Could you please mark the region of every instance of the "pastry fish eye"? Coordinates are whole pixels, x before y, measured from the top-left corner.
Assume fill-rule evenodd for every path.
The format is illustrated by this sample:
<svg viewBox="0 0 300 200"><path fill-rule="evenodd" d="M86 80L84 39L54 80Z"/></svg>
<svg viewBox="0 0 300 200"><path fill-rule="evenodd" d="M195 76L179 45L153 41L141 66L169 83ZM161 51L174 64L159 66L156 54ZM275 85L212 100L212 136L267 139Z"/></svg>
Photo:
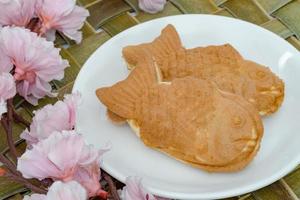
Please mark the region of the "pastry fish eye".
<svg viewBox="0 0 300 200"><path fill-rule="evenodd" d="M266 77L266 73L262 71L257 71L256 73L256 77L260 79L264 79Z"/></svg>

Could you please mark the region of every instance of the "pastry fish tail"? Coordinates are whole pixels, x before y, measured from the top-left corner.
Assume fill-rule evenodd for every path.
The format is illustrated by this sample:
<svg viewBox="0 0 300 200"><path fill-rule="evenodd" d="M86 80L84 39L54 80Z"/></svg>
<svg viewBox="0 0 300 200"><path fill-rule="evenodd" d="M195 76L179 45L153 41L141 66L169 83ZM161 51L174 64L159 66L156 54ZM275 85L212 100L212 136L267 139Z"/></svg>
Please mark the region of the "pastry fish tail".
<svg viewBox="0 0 300 200"><path fill-rule="evenodd" d="M151 55L156 61L160 58L168 55L183 48L180 38L174 26L169 24L162 30L161 35L151 42L138 45L134 45L125 47L122 52L125 59L128 65L128 68L130 69L135 68L139 61L140 62L144 62L145 56L147 54Z"/></svg>
<svg viewBox="0 0 300 200"><path fill-rule="evenodd" d="M142 96L148 93L150 88L157 84L161 81L161 75L159 70L152 58L148 57L143 64L142 62L139 67L133 69L129 75L126 79L117 83L110 87L103 87L96 90L96 94L98 98L107 108L107 109L120 117L127 119L135 119L137 114L137 106L139 103Z"/></svg>

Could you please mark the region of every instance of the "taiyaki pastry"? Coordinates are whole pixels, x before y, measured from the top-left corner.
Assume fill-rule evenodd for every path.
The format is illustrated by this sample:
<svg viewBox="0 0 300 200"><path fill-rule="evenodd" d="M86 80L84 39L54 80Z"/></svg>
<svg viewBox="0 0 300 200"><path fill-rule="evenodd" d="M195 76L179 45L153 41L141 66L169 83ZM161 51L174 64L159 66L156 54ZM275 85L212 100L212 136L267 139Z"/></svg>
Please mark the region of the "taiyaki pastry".
<svg viewBox="0 0 300 200"><path fill-rule="evenodd" d="M133 46L128 46L123 49L123 55L128 65L129 69L136 67L139 62L144 62L145 57L150 56L154 58L162 72L163 81L169 81L175 78L179 78L187 76L192 76L203 79L208 79L213 81L218 85L219 89L242 96L256 107L261 115L267 115L276 112L282 103L284 96L284 82L272 72L269 68L251 61L244 59L234 47L229 44L215 46L199 47L191 49L185 49L182 44L176 29L171 25L169 25L161 31L161 35L152 42Z"/></svg>
<svg viewBox="0 0 300 200"><path fill-rule="evenodd" d="M257 111L253 105L240 96L220 90L213 81L187 76L180 78L175 78L167 82L163 81L160 69L151 59L145 59L145 62L134 68L126 79L119 82L109 87L104 87L97 89L96 94L99 99L107 108L112 113L127 121L133 130L146 146L155 149L183 162L198 168L211 172L228 172L240 170L249 164L256 154L259 149L261 140L263 133L263 127L261 119Z"/></svg>

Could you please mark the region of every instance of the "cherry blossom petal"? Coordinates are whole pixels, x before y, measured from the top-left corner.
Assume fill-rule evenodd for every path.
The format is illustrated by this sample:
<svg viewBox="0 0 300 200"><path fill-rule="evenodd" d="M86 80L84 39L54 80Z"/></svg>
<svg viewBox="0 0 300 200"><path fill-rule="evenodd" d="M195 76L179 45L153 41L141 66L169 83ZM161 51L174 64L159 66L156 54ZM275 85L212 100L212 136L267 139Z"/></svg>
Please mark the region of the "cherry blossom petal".
<svg viewBox="0 0 300 200"><path fill-rule="evenodd" d="M21 133L20 138L24 139L24 141L25 139L28 146L26 147L31 149L32 148L32 144L38 143L40 141L36 138L38 137L33 137L32 130L30 133L28 129L27 129L25 130Z"/></svg>
<svg viewBox="0 0 300 200"><path fill-rule="evenodd" d="M79 161L79 165L83 166L87 166L95 162L99 165L100 159L101 156L110 149L110 147L106 147L102 149L99 150L97 149L92 145L86 145L82 150L82 152L81 157Z"/></svg>
<svg viewBox="0 0 300 200"><path fill-rule="evenodd" d="M139 0L139 5L140 9L146 12L153 14L163 10L166 3L166 0Z"/></svg>
<svg viewBox="0 0 300 200"><path fill-rule="evenodd" d="M107 148L99 150L95 149L94 146L90 145L86 145L82 150L81 159L80 157L79 163L78 161L79 166L74 175L74 180L75 180L85 187L88 192L88 196L90 197L100 195L104 195L102 194L107 193L101 189L101 186L99 182L100 178L100 157L110 148Z"/></svg>
<svg viewBox="0 0 300 200"><path fill-rule="evenodd" d="M78 183L74 181L69 181L71 182L64 183L60 181L55 181L51 186L48 191L47 195L34 194L30 196L25 196L23 200L87 200L87 194L85 189Z"/></svg>
<svg viewBox="0 0 300 200"><path fill-rule="evenodd" d="M55 48L53 43L47 41L43 38L38 37L37 34L30 32L29 30L17 27L5 27L0 30L0 48L5 58L5 56L10 58L11 62L15 67L15 72L14 76L17 81L17 92L26 99L26 100L34 105L37 105L39 99L47 95L49 96L53 96L49 82L53 80L61 80L64 76L64 70L68 65L68 61L62 59L59 53L59 49Z"/></svg>
<svg viewBox="0 0 300 200"><path fill-rule="evenodd" d="M102 193L103 191L99 182L100 180L100 167L98 163L96 162L94 162L94 163L90 165L85 167L81 167L77 169L74 175L74 180L78 182L87 190L88 194L89 198L90 197L96 196Z"/></svg>
<svg viewBox="0 0 300 200"><path fill-rule="evenodd" d="M0 121L2 117L2 113L3 114L7 112L7 105L5 101L0 100Z"/></svg>
<svg viewBox="0 0 300 200"><path fill-rule="evenodd" d="M125 182L126 186L123 189L121 193L122 200L169 200L166 198L158 197L153 195L145 189L141 183L141 178L137 177L128 177Z"/></svg>
<svg viewBox="0 0 300 200"><path fill-rule="evenodd" d="M15 83L13 76L9 73L0 73L0 120L3 113L7 112L6 100L7 100L15 96L16 92L16 88Z"/></svg>
<svg viewBox="0 0 300 200"><path fill-rule="evenodd" d="M56 183L55 181L49 189L49 193L48 191L46 200L87 200L87 194L85 189L78 183L74 181L72 181L65 183L58 181Z"/></svg>
<svg viewBox="0 0 300 200"><path fill-rule="evenodd" d="M0 74L3 73L8 73L12 70L13 66L13 65L9 57L5 54L1 48L0 49ZM1 28L0 30L1 32Z"/></svg>
<svg viewBox="0 0 300 200"><path fill-rule="evenodd" d="M69 129L75 128L74 127L76 122L77 108L81 103L82 98L81 97L81 93L77 92L74 93L70 95L65 95L64 102L67 105L68 109L69 119L68 117Z"/></svg>
<svg viewBox="0 0 300 200"><path fill-rule="evenodd" d="M24 196L23 200L46 200L46 195L38 194L34 194L30 196L25 195L27 196Z"/></svg>
<svg viewBox="0 0 300 200"><path fill-rule="evenodd" d="M62 174L58 168L47 158L47 150L43 150L45 144L43 143L39 143L38 145L33 147L34 148L30 150L26 150L25 152L18 160L17 170L20 171L25 178L36 178L40 180L50 177L58 177Z"/></svg>
<svg viewBox="0 0 300 200"><path fill-rule="evenodd" d="M48 39L53 39L54 32L53 30L59 31L63 33L68 37L74 40L78 43L82 40L82 33L78 30L82 28L82 27L86 18L90 15L87 9L80 7L76 5L74 0L63 0L65 1L57 0L42 0L36 7L36 12L38 16L42 22L41 32L45 34Z"/></svg>
<svg viewBox="0 0 300 200"><path fill-rule="evenodd" d="M5 26L7 25L12 26L12 25L25 27L30 21L34 16L34 15L36 0L1 0L0 3L0 26Z"/></svg>
<svg viewBox="0 0 300 200"><path fill-rule="evenodd" d="M74 180L80 183L87 191L89 197L105 195L107 193L102 190L99 182L100 178L100 157L105 150L96 150L93 146L85 144L82 136L74 132L76 131L64 131L60 132L54 132L46 139L40 141L36 144L33 144L31 149L27 149L23 155L18 160L18 169L25 178L36 178L40 180L47 178L51 178L54 180L60 180L65 182Z"/></svg>
<svg viewBox="0 0 300 200"><path fill-rule="evenodd" d="M62 180L67 181L71 179L77 166L77 162L79 161L84 143L82 136L73 131L64 131L62 132L55 132L48 137L47 139L43 140L38 143L33 145L31 149L27 149L23 155L18 159L18 164L17 168L22 174L26 178L36 178L40 180L47 178L51 178L55 180Z"/></svg>
<svg viewBox="0 0 300 200"><path fill-rule="evenodd" d="M0 99L6 100L11 98L15 96L16 92L15 82L13 76L9 73L4 73L0 74Z"/></svg>
<svg viewBox="0 0 300 200"><path fill-rule="evenodd" d="M78 93L70 95L66 95L64 101L59 101L52 105L47 105L41 109L35 112L35 115L32 120L32 125L31 123L29 132L27 128L21 135L21 138L25 139L29 145L36 143L41 140L48 138L52 133L56 131L71 130L75 127L76 116L77 108L80 103L81 99L81 95Z"/></svg>

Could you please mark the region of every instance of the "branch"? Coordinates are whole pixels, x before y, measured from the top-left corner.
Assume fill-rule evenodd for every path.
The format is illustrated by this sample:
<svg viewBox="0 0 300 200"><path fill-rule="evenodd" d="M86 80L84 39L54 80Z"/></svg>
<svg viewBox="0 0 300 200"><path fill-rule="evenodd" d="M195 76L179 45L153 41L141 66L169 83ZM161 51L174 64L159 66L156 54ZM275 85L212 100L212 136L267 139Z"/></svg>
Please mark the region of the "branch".
<svg viewBox="0 0 300 200"><path fill-rule="evenodd" d="M7 116L6 120L1 120L1 121L6 133L8 145L11 153L12 155L13 160L15 161L17 160L17 156L18 154L15 145L14 145L12 129L13 113L13 100L11 99L10 98L7 102Z"/></svg>
<svg viewBox="0 0 300 200"><path fill-rule="evenodd" d="M9 132L9 128L7 120L8 122L8 120L4 118L2 118L1 123L5 131L7 141L8 145L8 151L10 151L11 152L13 161L15 162L17 161L16 150L15 151L11 149L15 149L14 143L12 137L11 133L10 135Z"/></svg>
<svg viewBox="0 0 300 200"><path fill-rule="evenodd" d="M0 152L0 162L7 167L10 172L17 175L20 174L15 170L16 168L17 167L13 164L15 163L13 163L2 154Z"/></svg>
<svg viewBox="0 0 300 200"><path fill-rule="evenodd" d="M120 198L117 191L116 187L111 177L105 172L103 172L103 177L107 182L108 184L110 189L111 195L112 196L114 200L120 200Z"/></svg>

